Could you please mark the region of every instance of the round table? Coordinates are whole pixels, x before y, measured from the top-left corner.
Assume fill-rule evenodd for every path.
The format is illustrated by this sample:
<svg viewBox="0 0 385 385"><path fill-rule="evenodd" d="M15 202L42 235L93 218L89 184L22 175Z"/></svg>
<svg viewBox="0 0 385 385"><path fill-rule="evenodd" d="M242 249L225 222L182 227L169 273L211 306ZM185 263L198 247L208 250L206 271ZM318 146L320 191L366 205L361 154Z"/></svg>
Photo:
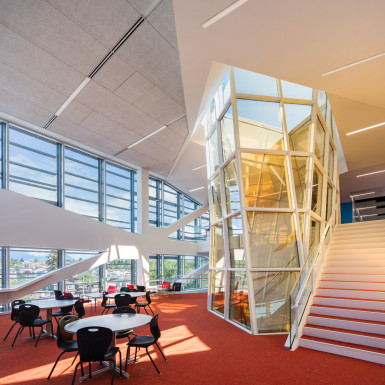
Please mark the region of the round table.
<svg viewBox="0 0 385 385"><path fill-rule="evenodd" d="M132 298L136 298L141 297L146 295L146 293L144 292L118 292L116 293L111 293L106 295L106 298L113 298L118 294L129 294Z"/></svg>
<svg viewBox="0 0 385 385"><path fill-rule="evenodd" d="M49 299L45 300L37 300L26 303L38 306L41 310L46 309L47 319L52 321L52 309L60 307L65 307L74 305L77 300L75 299L68 299L58 300L53 299ZM51 329L51 325L49 322L46 326L46 333L41 336L53 336L53 330ZM20 305L16 306L14 308L18 308ZM28 337L24 340L30 339L30 337Z"/></svg>
<svg viewBox="0 0 385 385"><path fill-rule="evenodd" d="M142 314L125 314L110 314L99 316L85 318L70 323L65 326L65 331L75 334L80 329L86 327L105 327L111 329L113 333L111 344L111 348L116 346L116 342L115 338L116 332L119 332L137 328L149 324L152 318L151 316ZM107 370L113 370L113 365L110 363L107 367L92 373L94 375L105 372ZM129 374L123 371L123 376L128 378ZM86 375L80 378L81 381L89 376ZM116 369L119 373L118 365L116 365Z"/></svg>

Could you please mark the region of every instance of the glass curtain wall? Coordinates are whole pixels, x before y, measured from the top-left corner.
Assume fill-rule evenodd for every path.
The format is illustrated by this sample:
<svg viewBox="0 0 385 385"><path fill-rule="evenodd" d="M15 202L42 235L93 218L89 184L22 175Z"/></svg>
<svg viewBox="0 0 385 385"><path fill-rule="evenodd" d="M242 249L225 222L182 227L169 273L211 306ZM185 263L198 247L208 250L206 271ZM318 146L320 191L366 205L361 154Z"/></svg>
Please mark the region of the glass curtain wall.
<svg viewBox="0 0 385 385"><path fill-rule="evenodd" d="M255 333L272 333L289 331L290 325L289 295L301 271L312 262L324 231L328 224L333 226L338 219L337 210L339 197L336 149L336 129L330 105L326 93L296 84L237 68L229 68L202 122L206 131L206 146L208 166L211 229L209 306L215 314Z"/></svg>

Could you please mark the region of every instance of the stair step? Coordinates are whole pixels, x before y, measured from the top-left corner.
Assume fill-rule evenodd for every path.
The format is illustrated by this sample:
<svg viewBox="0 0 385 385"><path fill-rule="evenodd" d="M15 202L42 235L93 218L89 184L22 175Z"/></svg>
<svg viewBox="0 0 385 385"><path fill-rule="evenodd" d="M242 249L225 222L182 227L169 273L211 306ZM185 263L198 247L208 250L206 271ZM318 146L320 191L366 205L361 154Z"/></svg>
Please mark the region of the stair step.
<svg viewBox="0 0 385 385"><path fill-rule="evenodd" d="M376 274L352 274L330 273L324 273L324 271L321 275L321 279L324 280L340 281L349 282L355 282L359 281L364 282L385 282L385 275Z"/></svg>
<svg viewBox="0 0 385 385"><path fill-rule="evenodd" d="M315 295L313 301L314 304L318 305L331 306L346 307L358 309L373 310L385 311L385 301L381 300L358 299L348 298L341 298L343 297L338 298L327 296L323 296Z"/></svg>
<svg viewBox="0 0 385 385"><path fill-rule="evenodd" d="M385 267L385 258L383 259L377 259L371 260L369 256L368 259L346 260L333 260L327 259L325 266L326 267Z"/></svg>
<svg viewBox="0 0 385 385"><path fill-rule="evenodd" d="M348 330L352 330L360 332L369 333L380 334L385 335L385 323L376 321L364 320L331 316L320 315L314 314L309 314L307 318L307 325L315 325L327 327L332 328L338 328Z"/></svg>
<svg viewBox="0 0 385 385"><path fill-rule="evenodd" d="M345 318L351 318L363 320L368 320L381 322L385 322L385 311L379 310L369 309L360 309L349 307L328 306L324 305L314 304L311 307L311 313L319 315L333 316Z"/></svg>
<svg viewBox="0 0 385 385"><path fill-rule="evenodd" d="M338 297L338 298L342 297L347 298L361 299L384 300L385 298L385 291L373 290L364 290L348 289L328 288L326 289L322 288L318 288L316 292L317 295L333 297Z"/></svg>
<svg viewBox="0 0 385 385"><path fill-rule="evenodd" d="M385 242L381 242L365 243L365 247L363 247L363 244L358 242L354 243L353 242L349 244L335 244L333 241L330 246L330 250L346 249L348 246L348 249L360 249L365 250L372 249L385 248Z"/></svg>
<svg viewBox="0 0 385 385"><path fill-rule="evenodd" d="M385 220L377 220L374 222L357 222L353 223L339 224L336 226L336 230L354 228L364 228L377 227L381 227L381 226L385 227Z"/></svg>
<svg viewBox="0 0 385 385"><path fill-rule="evenodd" d="M372 290L385 291L385 282L375 282L369 281L371 282L359 281L349 281L333 280L321 279L319 282L319 287L324 289L329 288L343 289L366 290Z"/></svg>
<svg viewBox="0 0 385 385"><path fill-rule="evenodd" d="M363 248L350 248L346 247L342 249L334 249L336 250L329 249L328 255L332 256L337 255L385 255L385 248L375 248L371 249L371 248L367 249Z"/></svg>
<svg viewBox="0 0 385 385"><path fill-rule="evenodd" d="M349 357L363 360L385 365L385 350L377 348L371 347L367 347L363 348L361 345L353 344L342 342L336 342L332 340L307 336L302 336L299 341L299 345L303 347L330 353Z"/></svg>
<svg viewBox="0 0 385 385"><path fill-rule="evenodd" d="M385 336L377 334L371 333L365 333L342 329L336 328L329 328L321 326L311 325L304 325L304 335L314 337L328 339L330 340L348 343L366 346L383 349L385 350Z"/></svg>
<svg viewBox="0 0 385 385"><path fill-rule="evenodd" d="M350 261L369 260L373 261L376 260L385 260L385 254L376 254L372 253L366 254L333 254L329 253L327 257L327 261Z"/></svg>
<svg viewBox="0 0 385 385"><path fill-rule="evenodd" d="M363 231L359 229L348 231L343 232L339 231L335 231L333 235L333 241L337 240L346 239L354 239L358 241L363 241L363 242L367 239L380 238L384 239L385 237L385 227L381 229L369 229L366 235Z"/></svg>
<svg viewBox="0 0 385 385"><path fill-rule="evenodd" d="M324 274L325 273L330 273L351 274L362 274L367 275L374 274L379 275L377 274L385 275L385 267L380 266L378 267L343 267L339 266L335 267L331 267L327 265L325 265L323 269Z"/></svg>

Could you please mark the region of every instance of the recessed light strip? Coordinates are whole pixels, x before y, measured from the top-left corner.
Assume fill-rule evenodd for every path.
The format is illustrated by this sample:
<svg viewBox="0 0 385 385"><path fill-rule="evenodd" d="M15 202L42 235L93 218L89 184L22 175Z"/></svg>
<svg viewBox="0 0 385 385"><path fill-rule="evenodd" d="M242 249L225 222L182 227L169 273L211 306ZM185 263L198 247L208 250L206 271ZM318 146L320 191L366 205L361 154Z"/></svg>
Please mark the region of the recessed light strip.
<svg viewBox="0 0 385 385"><path fill-rule="evenodd" d="M346 136L348 136L361 132L372 129L373 128L374 128L385 125L385 122L384 122L374 125L361 129L351 132L347 133Z"/></svg>
<svg viewBox="0 0 385 385"><path fill-rule="evenodd" d="M379 214L368 214L366 215L359 215L362 217L376 216Z"/></svg>
<svg viewBox="0 0 385 385"><path fill-rule="evenodd" d="M133 147L146 140L152 136L160 132L166 128L167 128L167 126L163 126L153 132L149 134L137 141L126 147L126 149L129 149Z"/></svg>
<svg viewBox="0 0 385 385"><path fill-rule="evenodd" d="M202 186L203 187L194 188L196 189L189 190L189 192L192 192L200 190L206 188Z"/></svg>
<svg viewBox="0 0 385 385"><path fill-rule="evenodd" d="M195 171L206 167L206 165L202 165L204 166L200 166L192 169L192 171Z"/></svg>
<svg viewBox="0 0 385 385"><path fill-rule="evenodd" d="M216 14L200 25L204 28L207 28L218 21L238 8L247 2L249 0L238 0L233 3Z"/></svg>
<svg viewBox="0 0 385 385"><path fill-rule="evenodd" d="M333 70L321 74L321 76L327 76L329 75L352 67L369 61L385 56L385 52L378 54L361 60L354 62L344 66L339 67Z"/></svg>
<svg viewBox="0 0 385 385"><path fill-rule="evenodd" d="M372 194L376 193L374 192L369 192L367 193L358 194L354 195L350 195L354 198L360 196Z"/></svg>
<svg viewBox="0 0 385 385"><path fill-rule="evenodd" d="M376 174L385 172L385 170L381 170L377 171L369 173L361 174L356 176L357 178L367 176Z"/></svg>
<svg viewBox="0 0 385 385"><path fill-rule="evenodd" d="M366 207L356 208L359 210L368 209L377 208L377 206L370 206Z"/></svg>

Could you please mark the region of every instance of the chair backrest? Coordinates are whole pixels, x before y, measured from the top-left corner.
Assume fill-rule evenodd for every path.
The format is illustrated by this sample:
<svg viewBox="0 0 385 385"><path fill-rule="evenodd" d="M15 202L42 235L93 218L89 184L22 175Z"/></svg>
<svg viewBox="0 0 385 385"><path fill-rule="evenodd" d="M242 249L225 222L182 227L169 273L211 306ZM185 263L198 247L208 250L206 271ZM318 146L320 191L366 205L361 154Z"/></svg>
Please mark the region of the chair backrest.
<svg viewBox="0 0 385 385"><path fill-rule="evenodd" d="M38 306L25 303L27 304L24 304L20 305L19 309L20 313L20 322L19 322L21 326L32 326L34 322L37 318L41 309Z"/></svg>
<svg viewBox="0 0 385 385"><path fill-rule="evenodd" d="M72 311L73 305L69 306L63 307L60 308L62 312L67 313Z"/></svg>
<svg viewBox="0 0 385 385"><path fill-rule="evenodd" d="M129 306L125 306L123 307L119 307L113 310L112 314L136 314L136 313L135 309Z"/></svg>
<svg viewBox="0 0 385 385"><path fill-rule="evenodd" d="M11 320L16 321L20 320L19 319L20 311L19 307L17 308L14 307L20 305L25 304L25 301L23 300L13 300L11 304Z"/></svg>
<svg viewBox="0 0 385 385"><path fill-rule="evenodd" d="M104 327L91 326L89 327L82 328L77 331L78 350L81 362L103 361L106 353L111 343L112 339L112 330Z"/></svg>
<svg viewBox="0 0 385 385"><path fill-rule="evenodd" d="M80 318L81 318L86 314L84 306L83 301L84 300L80 299L76 301L74 305L75 310Z"/></svg>
<svg viewBox="0 0 385 385"><path fill-rule="evenodd" d="M135 285L131 284L126 284L127 288L129 288L130 291L132 291L136 290Z"/></svg>
<svg viewBox="0 0 385 385"><path fill-rule="evenodd" d="M158 323L158 314L154 315L150 323L150 330L152 334L155 339L155 342L160 338L161 334L160 329Z"/></svg>
<svg viewBox="0 0 385 385"><path fill-rule="evenodd" d="M173 290L176 292L180 292L181 290L182 283L178 282L176 282L175 284L174 282Z"/></svg>
<svg viewBox="0 0 385 385"><path fill-rule="evenodd" d="M66 325L79 319L79 317L75 315L68 315L60 318L58 323L57 332L57 345L58 347L62 346L65 342L71 342L73 339L74 335L73 333L69 333L65 331L65 327Z"/></svg>
<svg viewBox="0 0 385 385"><path fill-rule="evenodd" d="M162 288L165 289L169 289L170 287L170 282L166 282L166 281L162 283Z"/></svg>
<svg viewBox="0 0 385 385"><path fill-rule="evenodd" d="M102 304L100 305L105 305L107 302L108 298L105 296L110 293L106 292L108 291L105 291L101 294L103 294Z"/></svg>
<svg viewBox="0 0 385 385"><path fill-rule="evenodd" d="M140 292L146 292L146 290L145 286L143 286L137 285L137 290Z"/></svg>
<svg viewBox="0 0 385 385"><path fill-rule="evenodd" d="M55 299L57 300L62 299L60 298L64 296L63 295L62 291L58 290L54 290Z"/></svg>
<svg viewBox="0 0 385 385"><path fill-rule="evenodd" d="M153 303L152 302L150 295L150 291L147 291L146 294L146 299L148 303L149 304Z"/></svg>
<svg viewBox="0 0 385 385"><path fill-rule="evenodd" d="M109 285L107 289L107 292L111 294L111 293L115 293L117 289L117 285Z"/></svg>
<svg viewBox="0 0 385 385"><path fill-rule="evenodd" d="M130 289L127 287L123 286L120 288L120 292L130 292Z"/></svg>
<svg viewBox="0 0 385 385"><path fill-rule="evenodd" d="M73 294L69 292L64 292L64 296L69 299L72 298L73 298Z"/></svg>
<svg viewBox="0 0 385 385"><path fill-rule="evenodd" d="M120 294L116 294L114 298L115 298L115 303L116 307L120 307L129 306L131 302L131 295L127 293L118 293Z"/></svg>

